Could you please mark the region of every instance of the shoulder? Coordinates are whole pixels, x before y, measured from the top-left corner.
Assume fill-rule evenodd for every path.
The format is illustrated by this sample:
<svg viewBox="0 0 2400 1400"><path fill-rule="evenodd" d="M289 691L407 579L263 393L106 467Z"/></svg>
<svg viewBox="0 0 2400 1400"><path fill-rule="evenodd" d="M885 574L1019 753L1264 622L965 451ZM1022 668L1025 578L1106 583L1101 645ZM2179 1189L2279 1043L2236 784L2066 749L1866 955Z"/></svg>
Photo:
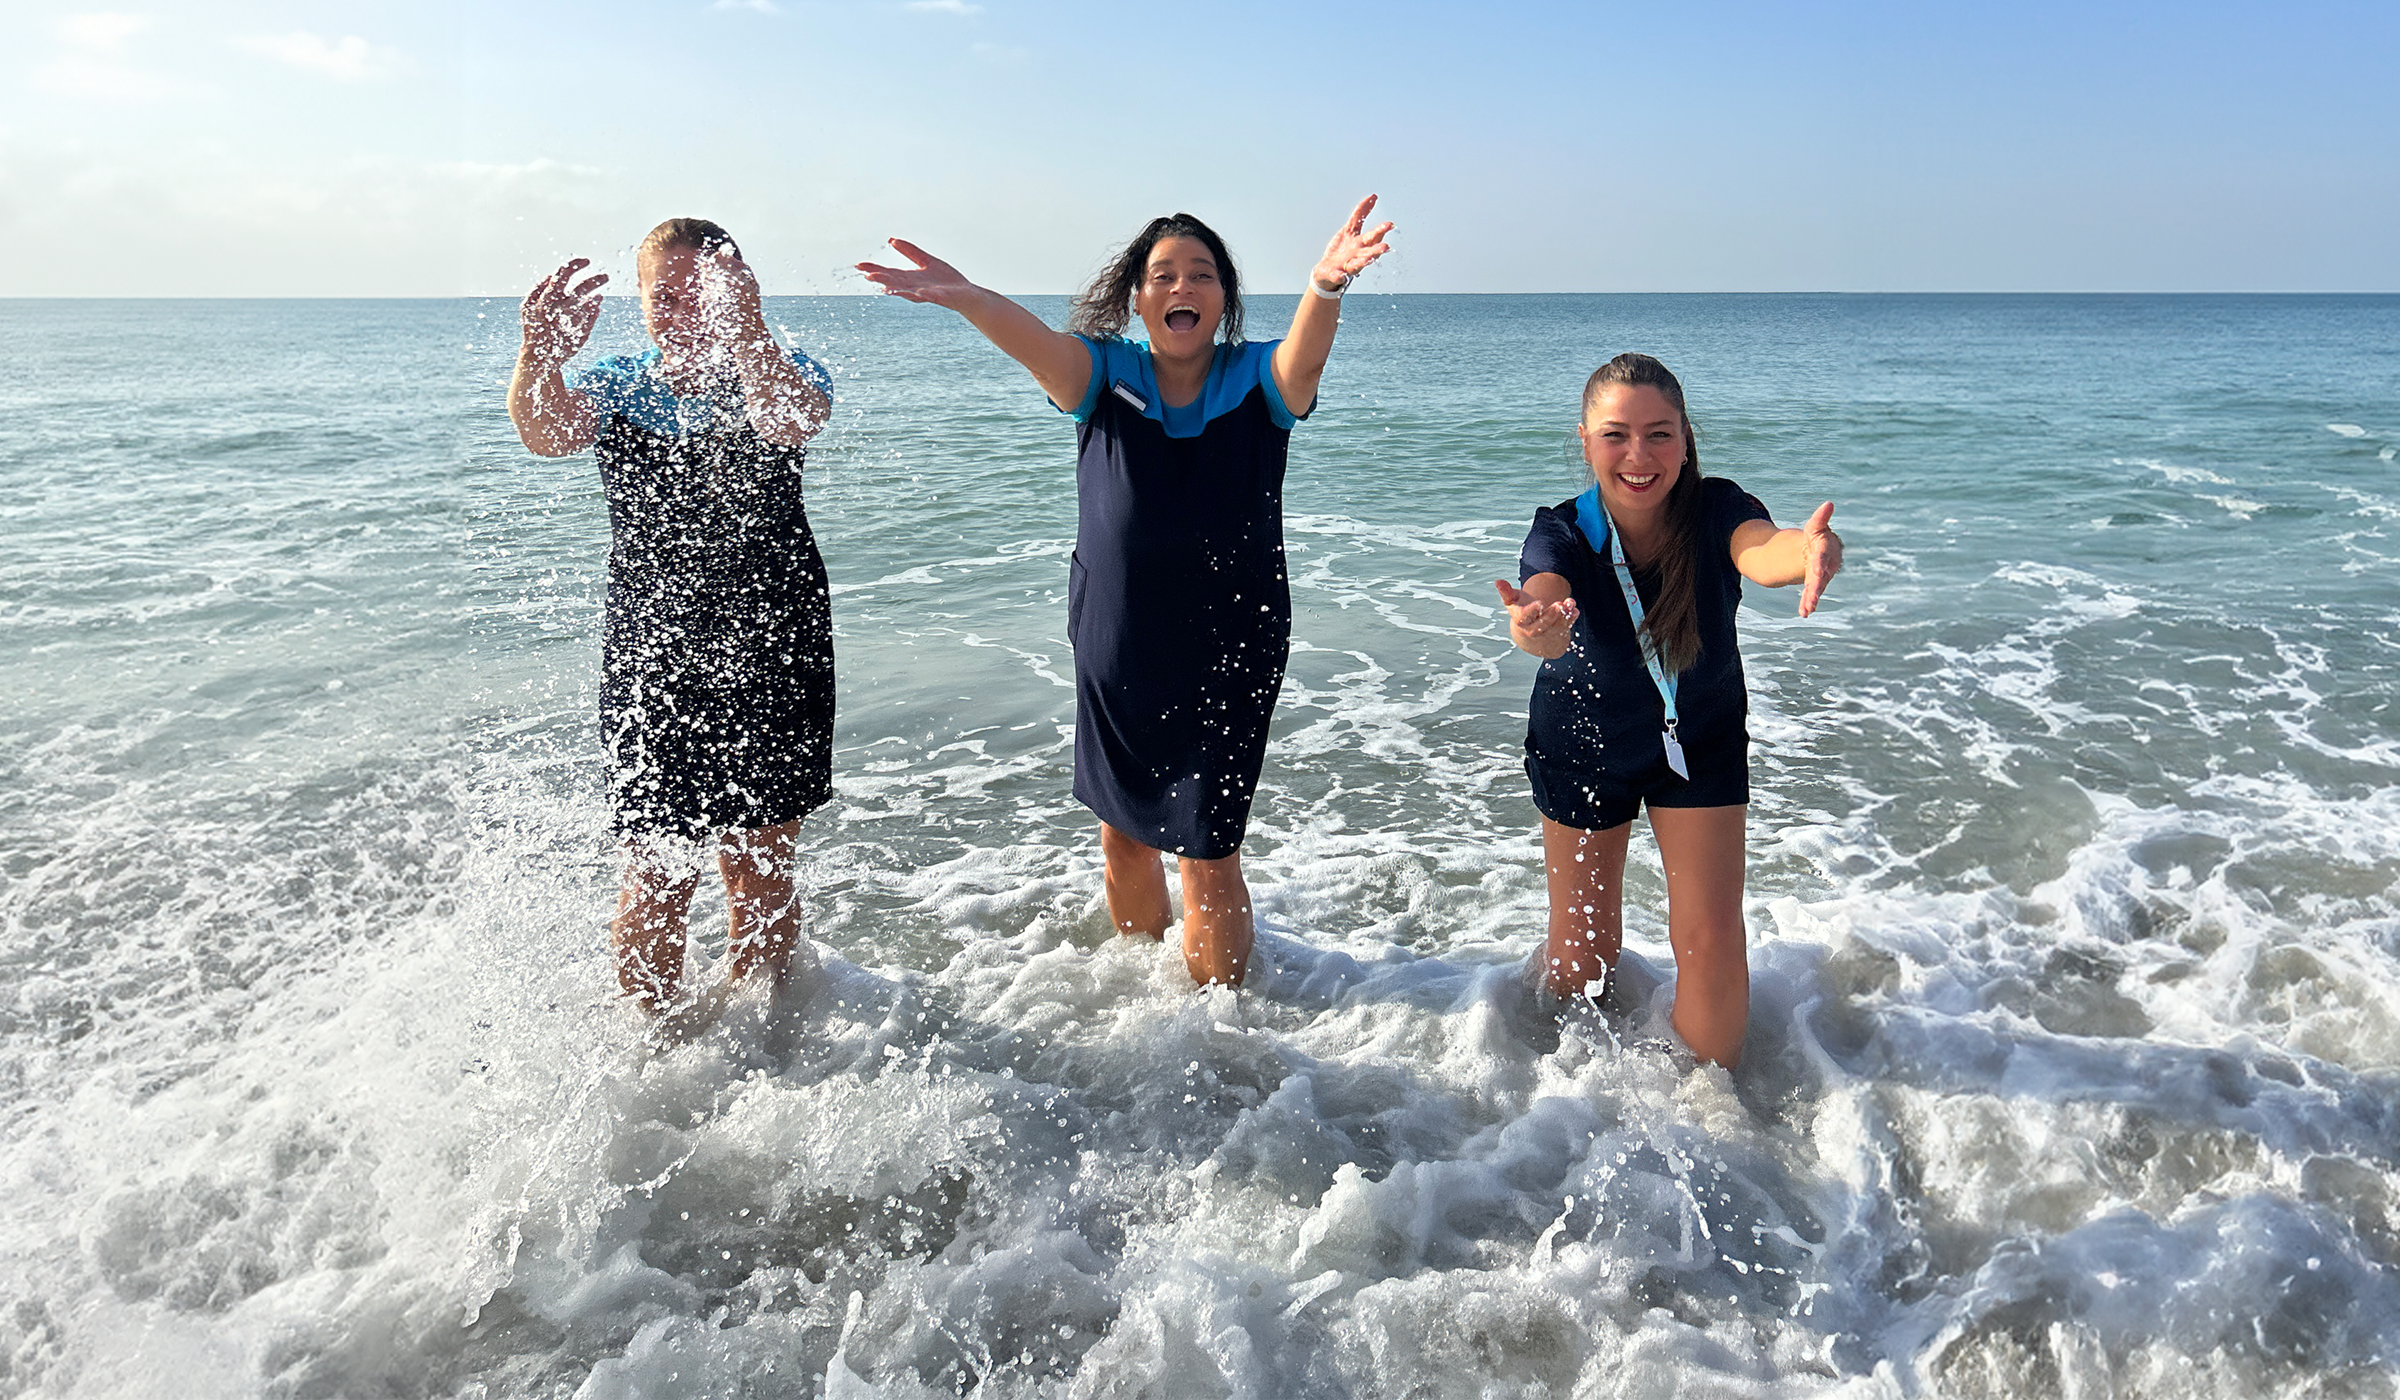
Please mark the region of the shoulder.
<svg viewBox="0 0 2400 1400"><path fill-rule="evenodd" d="M1546 572L1568 575L1570 570L1580 568L1583 557L1589 554L1589 545L1583 538L1577 521L1575 500L1571 498L1555 506L1540 507L1535 513L1519 557L1524 577Z"/></svg>
<svg viewBox="0 0 2400 1400"><path fill-rule="evenodd" d="M625 391L645 378L646 360L641 356L611 355L601 358L586 366L570 370L565 377L570 387L589 394L603 394Z"/></svg>
<svg viewBox="0 0 2400 1400"><path fill-rule="evenodd" d="M1738 526L1750 520L1771 520L1771 515L1761 501L1728 478L1706 476L1703 480L1703 504L1713 531L1729 535Z"/></svg>
<svg viewBox="0 0 2400 1400"><path fill-rule="evenodd" d="M1577 498L1571 497L1555 505L1539 507L1534 514L1533 528L1537 530L1547 529L1577 532Z"/></svg>
<svg viewBox="0 0 2400 1400"><path fill-rule="evenodd" d="M1094 337L1078 334L1076 338L1083 341L1090 351L1096 368L1120 377L1129 372L1147 373L1150 365L1149 348L1145 343L1133 341L1122 336Z"/></svg>
<svg viewBox="0 0 2400 1400"><path fill-rule="evenodd" d="M1151 373L1148 347L1120 336L1098 337L1075 333L1075 338L1083 343L1090 355L1091 371L1083 399L1074 407L1060 407L1078 425L1089 423L1097 408L1100 394L1107 385L1120 381L1127 383L1144 398L1151 397L1147 391Z"/></svg>
<svg viewBox="0 0 2400 1400"><path fill-rule="evenodd" d="M1274 356L1281 340L1231 342L1220 346L1211 369L1211 382L1230 406L1255 388L1263 392L1273 422L1280 428L1291 429L1306 415L1294 413L1283 400L1273 372Z"/></svg>
<svg viewBox="0 0 2400 1400"><path fill-rule="evenodd" d="M1254 378L1264 374L1280 341L1245 341L1222 343L1218 348L1213 372L1232 378Z"/></svg>
<svg viewBox="0 0 2400 1400"><path fill-rule="evenodd" d="M797 347L787 347L788 356L807 383L820 392L830 395L833 387L831 374L822 364Z"/></svg>

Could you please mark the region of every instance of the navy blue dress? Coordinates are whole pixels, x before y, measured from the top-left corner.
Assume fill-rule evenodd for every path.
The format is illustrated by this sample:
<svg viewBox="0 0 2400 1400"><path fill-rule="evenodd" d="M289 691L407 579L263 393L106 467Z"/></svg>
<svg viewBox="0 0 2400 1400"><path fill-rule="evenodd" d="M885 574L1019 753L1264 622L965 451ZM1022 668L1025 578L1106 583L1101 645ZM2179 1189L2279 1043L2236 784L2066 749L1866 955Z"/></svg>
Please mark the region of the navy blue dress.
<svg viewBox="0 0 2400 1400"><path fill-rule="evenodd" d="M721 381L708 393L678 397L659 380L655 352L603 359L572 380L601 416L596 448L612 527L602 654L602 723L615 832L626 840L656 835L698 838L796 821L830 798L834 684L829 588L802 500L803 448L767 443L748 423L738 381ZM830 384L822 369L795 351L794 358L821 388Z"/></svg>
<svg viewBox="0 0 2400 1400"><path fill-rule="evenodd" d="M1146 344L1087 340L1094 361L1090 388L1072 414L1079 426L1077 547L1070 567L1069 626L1077 679L1074 795L1105 822L1148 845L1194 859L1218 859L1239 851L1288 654L1291 610L1282 536L1281 493L1294 414L1284 405L1271 377L1274 342L1220 345L1201 396L1191 405L1169 410L1158 390Z"/></svg>
<svg viewBox="0 0 2400 1400"><path fill-rule="evenodd" d="M1691 777L1681 779L1668 766L1662 740L1664 705L1648 669L1612 563L1579 529L1575 499L1538 510L1520 556L1520 580L1545 572L1564 576L1579 607L1568 651L1538 668L1530 703L1526 765L1537 808L1553 821L1586 830L1609 829L1632 819L1643 802L1674 808L1740 805L1748 800L1747 696L1735 625L1743 580L1730 559L1730 539L1741 523L1770 518L1762 503L1728 479L1703 477L1702 558L1694 573L1701 650L1693 666L1677 677L1679 732ZM1656 600L1651 581L1636 569L1636 587L1647 610Z"/></svg>

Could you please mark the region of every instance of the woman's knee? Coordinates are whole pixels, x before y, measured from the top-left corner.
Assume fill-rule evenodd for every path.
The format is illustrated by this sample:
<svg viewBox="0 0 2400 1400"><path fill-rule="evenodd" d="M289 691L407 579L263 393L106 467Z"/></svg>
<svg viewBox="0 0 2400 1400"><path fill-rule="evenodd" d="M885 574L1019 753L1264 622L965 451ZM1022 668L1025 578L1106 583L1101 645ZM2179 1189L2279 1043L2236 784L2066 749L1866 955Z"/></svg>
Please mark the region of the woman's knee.
<svg viewBox="0 0 2400 1400"><path fill-rule="evenodd" d="M1113 864L1144 859L1156 860L1161 853L1154 848L1104 821L1101 825L1101 841L1104 858Z"/></svg>

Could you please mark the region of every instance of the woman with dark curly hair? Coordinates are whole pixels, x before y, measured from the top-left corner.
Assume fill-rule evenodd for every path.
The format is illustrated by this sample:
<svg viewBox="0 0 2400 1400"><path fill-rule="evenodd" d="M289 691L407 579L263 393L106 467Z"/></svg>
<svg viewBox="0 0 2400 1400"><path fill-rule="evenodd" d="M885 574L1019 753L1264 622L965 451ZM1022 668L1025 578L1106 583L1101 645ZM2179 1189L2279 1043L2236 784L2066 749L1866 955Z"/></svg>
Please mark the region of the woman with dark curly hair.
<svg viewBox="0 0 2400 1400"><path fill-rule="evenodd" d="M1281 342L1242 341L1238 272L1222 240L1197 218L1181 213L1152 220L1079 297L1065 333L902 239L890 242L915 268L859 267L890 294L952 308L1028 370L1053 403L1078 423L1079 534L1070 574L1069 629L1077 673L1076 796L1100 818L1108 909L1120 933L1162 939L1172 917L1161 852L1180 857L1186 964L1197 983L1240 984L1254 935L1239 854L1288 651L1290 600L1283 553L1281 492L1290 429L1312 409L1337 328L1339 299L1355 276L1385 252L1390 223L1366 229L1370 195L1331 238ZM1121 335L1137 316L1150 337L1145 344Z"/></svg>

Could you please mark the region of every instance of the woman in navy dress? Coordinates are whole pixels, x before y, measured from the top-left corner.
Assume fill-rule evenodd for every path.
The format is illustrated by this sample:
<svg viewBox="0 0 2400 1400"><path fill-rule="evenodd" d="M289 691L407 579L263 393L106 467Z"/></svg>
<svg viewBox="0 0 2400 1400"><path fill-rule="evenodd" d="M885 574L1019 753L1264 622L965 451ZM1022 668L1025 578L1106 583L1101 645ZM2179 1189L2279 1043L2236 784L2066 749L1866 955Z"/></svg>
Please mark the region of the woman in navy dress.
<svg viewBox="0 0 2400 1400"><path fill-rule="evenodd" d="M1238 273L1221 239L1188 213L1153 219L1078 298L1065 334L902 239L891 242L916 268L859 267L894 296L951 307L1030 371L1051 402L1078 422L1078 539L1070 571L1069 632L1077 671L1076 796L1100 818L1107 906L1119 932L1162 939L1172 919L1162 853L1180 858L1186 964L1197 983L1240 984L1254 936L1239 854L1288 651L1290 604L1283 551L1281 491L1290 429L1311 410L1338 324L1338 300L1353 278L1385 251L1389 222L1369 230L1370 195L1329 242L1282 342L1244 342ZM1136 316L1150 336L1146 344L1121 336Z"/></svg>
<svg viewBox="0 0 2400 1400"><path fill-rule="evenodd" d="M586 260L572 260L537 286L523 304L524 341L510 393L510 415L528 449L546 457L596 449L611 523L601 705L613 824L627 856L612 938L622 990L648 1013L675 1012L670 1029L697 1027L720 998L681 1004L687 911L705 858L714 853L726 888L731 923L728 987L757 972L779 985L814 959L801 932L793 856L801 819L829 798L834 689L829 587L801 499L804 446L829 416L828 377L811 359L777 344L764 319L758 285L726 231L705 219L674 219L651 231L637 256L644 319L656 348L564 373L596 322L604 276L575 281Z"/></svg>

